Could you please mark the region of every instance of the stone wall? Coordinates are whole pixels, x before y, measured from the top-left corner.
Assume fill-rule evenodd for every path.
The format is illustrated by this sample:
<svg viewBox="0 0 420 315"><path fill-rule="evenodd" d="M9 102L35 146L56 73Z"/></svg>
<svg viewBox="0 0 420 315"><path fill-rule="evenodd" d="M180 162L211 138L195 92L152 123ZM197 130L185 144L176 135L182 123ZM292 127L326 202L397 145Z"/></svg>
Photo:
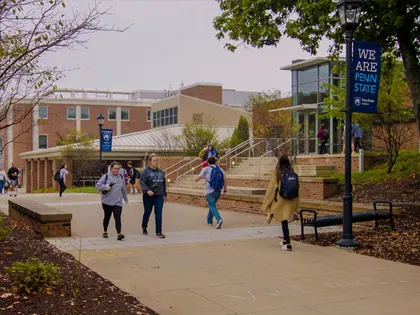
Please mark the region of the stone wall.
<svg viewBox="0 0 420 315"><path fill-rule="evenodd" d="M336 170L336 173L340 174L344 174L345 164L345 159L344 155L340 154L341 155L324 155L302 156L297 156L296 161L297 165L326 165L335 166ZM352 172L359 172L359 154L352 154ZM371 156L364 156L364 168L365 170L371 167L374 163L374 158Z"/></svg>

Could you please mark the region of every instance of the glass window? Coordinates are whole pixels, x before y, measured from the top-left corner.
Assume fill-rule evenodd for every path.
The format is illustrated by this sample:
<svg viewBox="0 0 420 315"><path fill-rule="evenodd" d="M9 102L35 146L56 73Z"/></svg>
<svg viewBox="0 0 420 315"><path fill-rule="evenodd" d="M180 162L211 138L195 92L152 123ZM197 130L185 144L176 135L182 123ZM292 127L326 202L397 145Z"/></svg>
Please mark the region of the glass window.
<svg viewBox="0 0 420 315"><path fill-rule="evenodd" d="M116 120L116 109L108 109L108 120Z"/></svg>
<svg viewBox="0 0 420 315"><path fill-rule="evenodd" d="M169 111L169 115L172 116L174 115L174 108L170 108Z"/></svg>
<svg viewBox="0 0 420 315"><path fill-rule="evenodd" d="M151 121L151 111L152 110L148 109L146 114L147 120L147 121ZM155 118L155 115L154 116Z"/></svg>
<svg viewBox="0 0 420 315"><path fill-rule="evenodd" d="M39 118L48 119L48 107L46 106L39 106L39 114L38 112Z"/></svg>
<svg viewBox="0 0 420 315"><path fill-rule="evenodd" d="M297 86L293 86L292 89L292 106L296 106L297 105L298 91Z"/></svg>
<svg viewBox="0 0 420 315"><path fill-rule="evenodd" d="M178 124L178 115L175 115L174 118L174 124Z"/></svg>
<svg viewBox="0 0 420 315"><path fill-rule="evenodd" d="M319 79L324 79L330 77L329 70L329 65L328 63L326 64L320 65L319 68Z"/></svg>
<svg viewBox="0 0 420 315"><path fill-rule="evenodd" d="M297 71L295 70L293 71L292 72L292 85L297 85L298 83Z"/></svg>
<svg viewBox="0 0 420 315"><path fill-rule="evenodd" d="M76 119L76 108L72 107L68 108L67 109L67 119Z"/></svg>
<svg viewBox="0 0 420 315"><path fill-rule="evenodd" d="M39 135L39 149L47 149L48 147L48 136L46 135Z"/></svg>
<svg viewBox="0 0 420 315"><path fill-rule="evenodd" d="M302 70L298 71L298 84L300 84L314 81L318 80L318 67L314 67L306 70Z"/></svg>
<svg viewBox="0 0 420 315"><path fill-rule="evenodd" d="M174 124L174 116L170 116L169 124L171 125Z"/></svg>
<svg viewBox="0 0 420 315"><path fill-rule="evenodd" d="M128 121L129 119L129 109L121 109L121 120L125 120Z"/></svg>
<svg viewBox="0 0 420 315"><path fill-rule="evenodd" d="M85 120L89 120L89 108L81 108L81 119Z"/></svg>
<svg viewBox="0 0 420 315"><path fill-rule="evenodd" d="M329 96L329 89L327 86L329 83L329 79L319 80L319 87L318 102L323 102L323 100Z"/></svg>
<svg viewBox="0 0 420 315"><path fill-rule="evenodd" d="M170 123L169 116L166 116L165 119L165 125L169 125Z"/></svg>
<svg viewBox="0 0 420 315"><path fill-rule="evenodd" d="M317 103L318 87L318 83L317 81L305 84L303 84L298 86L298 105L307 104L312 104Z"/></svg>

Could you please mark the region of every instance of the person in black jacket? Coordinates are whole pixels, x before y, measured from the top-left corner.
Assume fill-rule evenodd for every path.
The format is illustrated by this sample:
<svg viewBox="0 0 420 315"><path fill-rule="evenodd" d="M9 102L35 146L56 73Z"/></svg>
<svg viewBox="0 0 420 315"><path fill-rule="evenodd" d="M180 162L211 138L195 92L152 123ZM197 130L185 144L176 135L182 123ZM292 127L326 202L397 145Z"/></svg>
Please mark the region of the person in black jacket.
<svg viewBox="0 0 420 315"><path fill-rule="evenodd" d="M157 237L161 238L165 238L165 236L162 232L162 216L163 204L167 201L166 180L163 171L158 166L159 161L156 154L152 154L148 157L147 161L149 165L143 170L140 181L143 193L143 197L144 213L142 223L143 235L148 235L148 224L153 208L155 213L156 233Z"/></svg>
<svg viewBox="0 0 420 315"><path fill-rule="evenodd" d="M8 177L10 181L10 185L8 190L10 190L10 196L12 196L16 197L17 195L19 184L19 176L20 172L18 168L17 169L14 163L12 163L12 165L10 169L8 171Z"/></svg>

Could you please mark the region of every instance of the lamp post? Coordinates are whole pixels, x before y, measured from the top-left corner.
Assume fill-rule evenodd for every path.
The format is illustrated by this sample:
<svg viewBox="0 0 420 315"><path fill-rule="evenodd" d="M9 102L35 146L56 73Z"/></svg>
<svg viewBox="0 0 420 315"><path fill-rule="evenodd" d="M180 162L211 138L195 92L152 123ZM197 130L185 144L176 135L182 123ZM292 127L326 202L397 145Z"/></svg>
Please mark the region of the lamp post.
<svg viewBox="0 0 420 315"><path fill-rule="evenodd" d="M97 117L97 123L98 121L100 139L99 146L99 171L101 174L99 175L102 175L102 145L101 147L102 141L102 127L104 123L104 117L102 113L100 113Z"/></svg>
<svg viewBox="0 0 420 315"><path fill-rule="evenodd" d="M352 64L353 32L358 26L360 18L362 0L339 0L337 3L337 8L339 15L341 27L344 31L344 35L346 43L346 117L345 140L345 190L343 196L343 228L342 237L337 243L337 247L345 249L353 249L358 245L354 239L352 228L352 205L353 199L352 195L351 172L351 135L352 113Z"/></svg>

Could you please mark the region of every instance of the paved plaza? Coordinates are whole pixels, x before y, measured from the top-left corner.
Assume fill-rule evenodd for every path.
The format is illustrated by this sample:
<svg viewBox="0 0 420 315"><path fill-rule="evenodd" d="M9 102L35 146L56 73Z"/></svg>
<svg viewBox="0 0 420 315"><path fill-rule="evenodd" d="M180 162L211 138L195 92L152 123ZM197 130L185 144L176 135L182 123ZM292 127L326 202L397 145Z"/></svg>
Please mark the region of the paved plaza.
<svg viewBox="0 0 420 315"><path fill-rule="evenodd" d="M139 196L132 197L123 210L123 230L127 238L121 242L116 241L113 225L109 228L110 240L100 238L102 214L98 195L68 195L61 201L56 195L22 195L17 198L28 198L73 213L72 229L74 237L48 240L59 248L78 256L78 249L82 243L82 262L162 315L228 315L239 314L272 315L367 314L372 315L401 314L417 314L420 306L420 268L408 265L368 257L332 248L324 248L294 242L294 252L284 252L280 250L279 241L280 229L274 224L267 226L263 216L231 212L222 212L225 223L221 231L206 226L206 209L202 208L168 203L164 209L164 231L168 238L162 240L154 237L153 216L148 236L140 235L141 228L142 204ZM0 208L6 212L7 198L0 198ZM291 234L297 234L299 230L297 225L291 224Z"/></svg>

